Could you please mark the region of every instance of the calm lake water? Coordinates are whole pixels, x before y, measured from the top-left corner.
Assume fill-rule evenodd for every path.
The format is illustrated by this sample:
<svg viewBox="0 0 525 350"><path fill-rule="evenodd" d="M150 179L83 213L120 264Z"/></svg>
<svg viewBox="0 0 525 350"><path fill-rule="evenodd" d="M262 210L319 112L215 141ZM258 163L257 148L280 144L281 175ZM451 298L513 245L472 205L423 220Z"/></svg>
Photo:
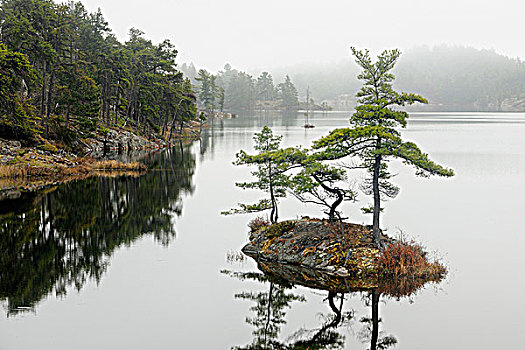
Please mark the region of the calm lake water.
<svg viewBox="0 0 525 350"><path fill-rule="evenodd" d="M213 349L248 348L264 337L278 348L308 341L334 345L319 348L370 349L372 300L368 293L345 294L343 302L327 292L299 286L288 288L268 282L251 259L240 261L230 259L246 243L248 216L223 217L220 212L235 206L237 202L257 200L260 193L238 190L233 182L250 179L249 170L231 165L238 149L251 150L253 133L267 124L284 137L283 146L308 145L333 128L347 126L347 113L316 114L311 120L317 128L305 130L303 117L269 114L245 115L233 120L216 121L200 141L148 156L145 160L151 170L142 177L97 178L61 185L55 191L24 196L18 200L0 204L0 349ZM525 189L525 114L413 114L403 136L419 144L434 160L457 171L453 179L415 179L412 170L393 162L398 175L393 181L402 188L398 198L387 203L381 224L393 236L400 230L422 242L446 262L451 272L441 284L429 284L407 299L379 296L379 345L402 349L487 349L518 348L525 325L524 279L522 270L525 265L525 235L522 215ZM291 198L282 201L281 219L321 215L318 208L304 205ZM369 223L370 219L359 212L369 199L360 194L360 202L344 207L345 215L356 223ZM329 325L338 317L331 304L341 311L341 320L335 328ZM270 298L272 316L268 321L267 306Z"/></svg>

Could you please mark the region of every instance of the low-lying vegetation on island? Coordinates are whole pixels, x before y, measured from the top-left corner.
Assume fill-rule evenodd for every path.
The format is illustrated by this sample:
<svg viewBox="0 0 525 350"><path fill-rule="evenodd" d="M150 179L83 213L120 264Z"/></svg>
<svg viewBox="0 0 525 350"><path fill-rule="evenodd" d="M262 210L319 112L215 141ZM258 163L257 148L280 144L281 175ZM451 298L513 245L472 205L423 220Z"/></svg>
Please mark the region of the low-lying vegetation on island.
<svg viewBox="0 0 525 350"><path fill-rule="evenodd" d="M431 260L421 245L413 241L394 239L384 235L380 227L380 216L384 199L396 197L400 189L390 181L396 175L390 171L388 165L390 160L397 159L415 168L416 175L425 177L436 176L451 177L455 172L434 162L413 143L403 140L399 129L407 126L408 112L395 108L417 103L427 103L426 99L416 94L393 91L392 85L394 78L391 72L400 56L399 50L387 50L380 54L374 63L368 50L362 51L352 48L352 53L363 72L357 77L363 81L363 86L357 94L359 104L350 119L350 127L332 130L327 136L313 142L311 149L299 147L280 148L281 136L274 135L271 129L266 126L254 136L256 154L251 155L242 150L236 155L235 165L247 165L256 167L252 174L257 180L235 184L240 188L262 190L268 195L255 204L243 204L222 214L251 213L270 210L269 220L258 218L250 223L250 241L242 250L258 260L273 261L317 269L339 276L374 276L380 278L392 278L407 277L425 280L440 280L446 273L446 268L440 262ZM340 206L344 201L356 201L358 191L349 185L348 176L351 171L365 171L368 176L359 188L372 199L372 205L361 210L372 215L372 225L366 226L344 222ZM328 218L323 220L317 219L290 220L278 222L279 214L278 207L279 199L290 193L305 203L313 203L323 207Z"/></svg>

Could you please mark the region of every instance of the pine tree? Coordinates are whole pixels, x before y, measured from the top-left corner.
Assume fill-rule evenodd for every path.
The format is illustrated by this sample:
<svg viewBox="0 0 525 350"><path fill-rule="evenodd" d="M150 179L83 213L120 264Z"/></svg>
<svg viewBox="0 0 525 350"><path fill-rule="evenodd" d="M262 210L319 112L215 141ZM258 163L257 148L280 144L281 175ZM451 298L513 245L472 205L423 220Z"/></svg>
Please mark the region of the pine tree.
<svg viewBox="0 0 525 350"><path fill-rule="evenodd" d="M257 152L255 155L250 155L242 150L237 153L234 165L254 165L258 169L251 174L257 179L251 182L236 183L237 186L243 189L257 189L266 192L267 197L254 204L239 204L241 209L233 209L222 214L250 213L271 210L270 219L271 223L276 223L278 219L278 198L286 196L286 189L288 186L288 176L284 174L288 169L288 164L275 157L276 153L279 149L282 136L274 135L272 131L268 126L264 126L260 133L255 133L254 138L254 147Z"/></svg>
<svg viewBox="0 0 525 350"><path fill-rule="evenodd" d="M355 112L350 119L351 128L337 129L314 143L314 147L325 161L355 156L360 158L362 163L357 166L368 170L369 176L363 187L365 194L373 196L373 204L371 208L366 208L364 212L373 213L373 229L374 239L378 247L382 245L380 234L380 226L381 200L395 197L400 189L389 181L395 175L389 171L388 164L390 159L397 158L416 169L416 175L427 177L433 175L449 177L454 175L453 170L445 168L431 161L426 154L421 151L416 144L402 140L398 127L405 128L407 124L408 113L395 108L419 102L427 103L426 99L417 94L399 93L393 90L392 84L394 80L394 76L391 72L400 55L400 50L386 50L379 55L376 62L372 62L369 51L360 51L352 47L351 49L358 65L362 68L362 72L357 76L364 83L357 95L359 103Z"/></svg>
<svg viewBox="0 0 525 350"><path fill-rule="evenodd" d="M36 78L35 72L26 55L5 49L4 45L0 42L0 127L2 127L4 133L9 133L11 137L17 137L23 134L24 138L32 136L36 131L37 126L34 121L33 111L27 100L27 94L28 84L31 84Z"/></svg>
<svg viewBox="0 0 525 350"><path fill-rule="evenodd" d="M278 95L282 101L283 108L287 111L297 110L299 102L298 101L298 94L297 90L295 86L288 75L286 75L285 81L277 86Z"/></svg>

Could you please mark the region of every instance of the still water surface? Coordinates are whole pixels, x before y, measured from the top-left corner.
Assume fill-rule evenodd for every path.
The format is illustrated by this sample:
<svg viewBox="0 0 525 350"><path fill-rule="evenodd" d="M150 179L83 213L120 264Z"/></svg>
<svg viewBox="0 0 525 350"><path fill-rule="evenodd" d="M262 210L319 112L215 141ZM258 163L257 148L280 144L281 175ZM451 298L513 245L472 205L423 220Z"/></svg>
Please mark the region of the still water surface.
<svg viewBox="0 0 525 350"><path fill-rule="evenodd" d="M258 194L235 189L234 182L250 179L249 169L234 167L231 163L238 149L252 149L252 134L267 124L284 137L283 146L307 145L333 128L347 126L346 113L316 114L311 120L317 128L304 130L302 117L270 114L246 115L234 120L215 121L201 141L148 156L145 160L151 170L143 177L96 178L63 185L53 192L27 195L16 201L0 203L0 349L213 349L248 348L262 339L281 348L323 340L326 348L369 349L373 326L372 307L379 306L379 346L403 349L476 349L516 348L525 326L525 303L521 294L524 289L525 235L523 227L523 200L525 193L525 114L413 114L403 137L415 142L436 161L457 171L453 179L417 179L411 170L394 163L401 194L387 205L381 223L392 235L401 230L438 252L451 270L446 280L437 285L429 285L407 298L398 299L375 293L347 293L342 300L326 291L297 286L289 288L269 282L252 260L232 261L226 256L239 250L247 240L247 216L224 217L219 214L239 202L259 199ZM290 198L282 202L281 218L321 215L317 208L303 205ZM369 219L359 213L368 200L361 194L361 202L344 207L350 221L369 223ZM268 323L268 300L272 316Z"/></svg>

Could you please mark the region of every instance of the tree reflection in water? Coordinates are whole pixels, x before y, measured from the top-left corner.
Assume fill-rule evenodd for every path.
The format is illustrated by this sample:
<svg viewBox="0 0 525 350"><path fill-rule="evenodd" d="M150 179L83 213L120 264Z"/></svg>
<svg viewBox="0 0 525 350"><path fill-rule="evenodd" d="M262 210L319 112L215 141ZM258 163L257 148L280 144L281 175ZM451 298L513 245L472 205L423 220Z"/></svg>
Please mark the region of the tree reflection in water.
<svg viewBox="0 0 525 350"><path fill-rule="evenodd" d="M252 343L246 346L233 348L238 350L289 349L325 349L336 348L344 344L344 337L339 333L333 330L344 321L351 319L352 313L343 314L342 310L343 302L342 294L339 303L339 307L335 306L336 293L328 293L328 302L334 314L326 316L322 314L323 324L319 328L310 330L302 328L291 335L286 343L279 341L280 328L286 323L286 310L291 308L293 301L306 302L306 298L302 295L288 292L293 286L283 279L277 279L262 273L245 273L228 271L224 270L223 273L241 280L254 280L268 285L268 291L258 292L245 292L234 295L236 299L251 300L256 304L249 309L255 315L246 317L246 322L255 328L252 333L254 337Z"/></svg>
<svg viewBox="0 0 525 350"><path fill-rule="evenodd" d="M363 343L370 343L370 350L385 350L394 346L397 344L397 339L391 335L386 335L379 331L379 324L382 320L379 316L379 305L381 293L374 289L369 292L368 299L366 302L367 306L371 306L371 317L364 316L359 320L364 326L359 335L359 337Z"/></svg>
<svg viewBox="0 0 525 350"><path fill-rule="evenodd" d="M372 278L367 279L361 278L357 279L343 278L313 270L294 266L273 263L259 262L258 267L263 272L235 272L224 270L223 273L241 280L253 280L270 285L267 292L247 292L236 294L235 298L254 301L255 305L249 308L256 316L246 318L246 322L256 328L253 332L254 338L251 344L236 349L343 349L345 344L344 329L350 327L355 320L354 311L343 311L343 304L345 299L357 295L364 295L365 304L372 310L370 316L364 316L358 321L362 324L357 336L370 350L385 350L397 345L397 339L393 336L380 331L381 319L379 313L379 307L381 296L391 299L400 299L412 296L428 282L440 282L414 279L380 280ZM304 295L295 294L291 292L292 287L297 285L317 290L323 290L328 293L326 300L332 313L323 317L322 325L315 329L309 330L302 328L295 332L284 341L279 340L280 327L286 323L286 309L291 308L293 301L307 302Z"/></svg>
<svg viewBox="0 0 525 350"><path fill-rule="evenodd" d="M189 151L189 147L182 144L169 150L152 154L143 159L150 169L145 175L138 177L131 176L99 177L64 184L55 189L36 193L26 193L18 200L0 202L0 300L6 300L8 316L33 309L48 294L64 295L71 285L79 291L88 280L100 281L115 250L122 246L129 246L135 241L149 234L166 247L175 237L173 217L180 216L182 208L181 195L194 192L192 180L195 167L195 156Z"/></svg>

